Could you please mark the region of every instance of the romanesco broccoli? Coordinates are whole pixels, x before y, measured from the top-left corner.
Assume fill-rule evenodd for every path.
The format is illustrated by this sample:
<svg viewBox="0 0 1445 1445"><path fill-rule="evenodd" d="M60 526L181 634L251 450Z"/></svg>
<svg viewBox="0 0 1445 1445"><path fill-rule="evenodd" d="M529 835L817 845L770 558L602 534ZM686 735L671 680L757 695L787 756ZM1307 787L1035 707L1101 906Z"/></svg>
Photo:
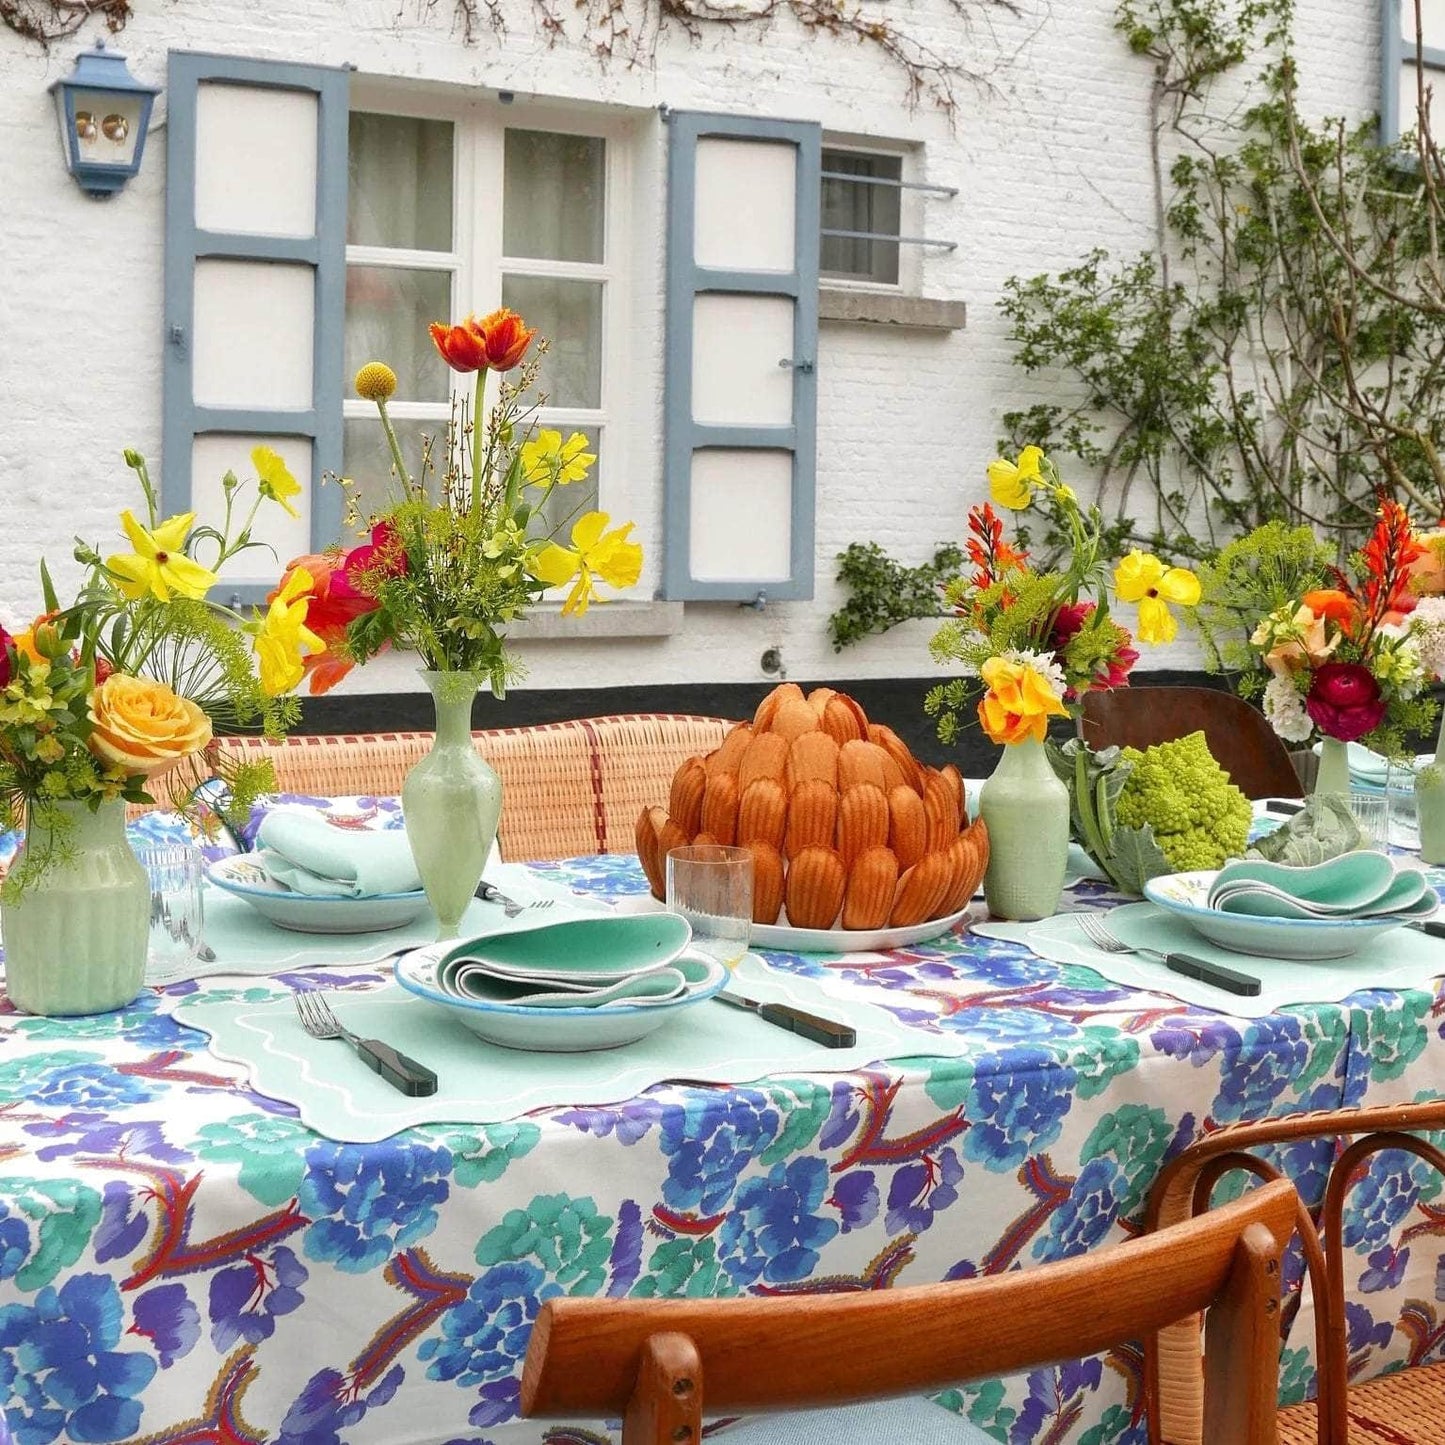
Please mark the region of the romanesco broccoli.
<svg viewBox="0 0 1445 1445"><path fill-rule="evenodd" d="M1216 869L1229 857L1244 853L1252 814L1251 805L1209 752L1203 731L1143 749L1123 748L1121 756L1134 765L1114 807L1114 821L1123 828L1137 828L1152 824L1154 838L1175 871Z"/></svg>

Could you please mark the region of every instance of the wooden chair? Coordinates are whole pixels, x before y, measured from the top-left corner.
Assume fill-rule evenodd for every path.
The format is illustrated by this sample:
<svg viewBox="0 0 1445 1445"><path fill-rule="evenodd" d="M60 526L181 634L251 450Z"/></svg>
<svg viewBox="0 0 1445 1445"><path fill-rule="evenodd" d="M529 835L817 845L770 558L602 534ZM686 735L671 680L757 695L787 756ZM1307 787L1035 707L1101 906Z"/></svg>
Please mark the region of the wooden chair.
<svg viewBox="0 0 1445 1445"><path fill-rule="evenodd" d="M1082 721L1084 741L1096 748L1117 745L1141 748L1203 730L1212 754L1248 798L1302 797L1302 789L1287 748L1258 709L1234 694L1201 687L1128 687L1107 691L1091 690L1084 695Z"/></svg>
<svg viewBox="0 0 1445 1445"><path fill-rule="evenodd" d="M498 838L505 859L527 861L634 851L634 824L643 806L651 804L666 806L673 772L690 756L715 750L731 723L719 718L685 715L641 714L596 717L543 725L475 732L475 746L502 777L504 798ZM268 757L273 763L281 791L326 796L399 793L408 769L431 747L431 733L410 732L360 735L291 736L278 743L251 736L222 739L224 752L239 757Z"/></svg>
<svg viewBox="0 0 1445 1445"><path fill-rule="evenodd" d="M545 1301L535 1324L524 1366L520 1403L524 1416L624 1417L622 1445L699 1445L704 1407L712 1414L779 1411L932 1392L960 1382L1099 1352L1209 1307L1204 1417L1209 1445L1274 1445L1278 1378L1279 1260L1294 1225L1295 1199L1288 1185L1277 1184L1177 1228L1067 1261L976 1280L857 1293L721 1300L557 1298ZM858 1430L833 1438L884 1444L883 1434L859 1411Z"/></svg>
<svg viewBox="0 0 1445 1445"><path fill-rule="evenodd" d="M1328 1176L1318 1224L1296 1198L1297 1222L1314 1299L1318 1377L1318 1400L1280 1411L1279 1436L1282 1445L1437 1445L1445 1441L1445 1363L1414 1367L1353 1386L1349 1384L1341 1221L1347 1194L1372 1154L1395 1148L1425 1159L1445 1174L1445 1155L1418 1132L1445 1128L1445 1100L1419 1104L1328 1111L1225 1126L1174 1157L1157 1180L1148 1205L1146 1227L1168 1233L1193 1216L1207 1217L1209 1195L1222 1176L1239 1169L1271 1182L1280 1179L1274 1166L1250 1151L1261 1146L1326 1137L1354 1140L1339 1153ZM1186 1321L1145 1340L1145 1386L1153 1445L1211 1445L1197 1352L1197 1324Z"/></svg>

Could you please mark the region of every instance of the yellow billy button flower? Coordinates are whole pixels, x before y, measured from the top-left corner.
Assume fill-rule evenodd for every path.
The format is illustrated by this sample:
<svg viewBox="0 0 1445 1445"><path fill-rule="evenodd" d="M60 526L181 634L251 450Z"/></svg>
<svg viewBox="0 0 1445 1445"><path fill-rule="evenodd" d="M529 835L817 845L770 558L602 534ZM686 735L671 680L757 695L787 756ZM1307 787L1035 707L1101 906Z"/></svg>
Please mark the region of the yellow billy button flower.
<svg viewBox="0 0 1445 1445"><path fill-rule="evenodd" d="M279 453L267 446L262 445L254 448L251 453L251 459L258 476L258 485L261 495L277 502L293 519L299 516L289 499L300 494L302 488Z"/></svg>
<svg viewBox="0 0 1445 1445"><path fill-rule="evenodd" d="M383 362L370 362L359 369L354 380L354 387L359 398L375 402L388 400L395 394L397 387L397 378L393 370Z"/></svg>
<svg viewBox="0 0 1445 1445"><path fill-rule="evenodd" d="M1120 561L1115 571L1115 591L1120 602L1138 604L1140 640L1149 644L1169 643L1177 635L1178 624L1168 604L1191 607L1200 601L1201 589L1197 576L1189 569L1165 566L1157 557L1135 549Z"/></svg>
<svg viewBox="0 0 1445 1445"><path fill-rule="evenodd" d="M1030 507L1034 487L1042 482L1040 468L1044 455L1040 447L1031 445L1023 448L1015 464L1001 458L991 462L987 469L992 499L997 504L1016 511Z"/></svg>
<svg viewBox="0 0 1445 1445"><path fill-rule="evenodd" d="M580 432L574 432L564 443L560 431L541 429L535 439L524 443L521 449L523 479L530 485L543 485L550 481L563 485L584 479L592 464L597 460L596 455L587 452L588 438Z"/></svg>
<svg viewBox="0 0 1445 1445"><path fill-rule="evenodd" d="M282 695L297 687L305 673L303 658L326 651L326 642L304 624L315 582L306 568L295 567L272 600L264 617L252 627L262 689L270 698Z"/></svg>
<svg viewBox="0 0 1445 1445"><path fill-rule="evenodd" d="M609 514L594 511L581 517L571 530L572 549L550 544L541 551L531 564L531 571L536 578L550 586L574 585L563 607L563 615L584 615L595 588L594 578L621 589L635 584L640 576L642 561L642 546L626 539L633 523L608 531Z"/></svg>
<svg viewBox="0 0 1445 1445"><path fill-rule="evenodd" d="M117 554L106 559L105 566L127 599L136 600L149 593L162 601L169 601L173 595L194 599L202 599L217 580L217 574L189 558L182 550L194 520L194 512L179 514L164 521L152 531L141 526L127 508L121 515L121 524L134 550L131 554Z"/></svg>

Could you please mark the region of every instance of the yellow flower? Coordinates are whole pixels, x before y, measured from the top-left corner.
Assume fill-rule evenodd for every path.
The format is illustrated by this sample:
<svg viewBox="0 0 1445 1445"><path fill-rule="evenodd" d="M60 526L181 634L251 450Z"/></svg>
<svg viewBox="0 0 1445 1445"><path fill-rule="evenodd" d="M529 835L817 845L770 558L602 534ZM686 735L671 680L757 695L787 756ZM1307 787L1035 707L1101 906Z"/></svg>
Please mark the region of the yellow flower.
<svg viewBox="0 0 1445 1445"><path fill-rule="evenodd" d="M550 586L560 586L576 579L563 608L563 615L584 615L594 590L594 577L621 589L635 584L641 574L642 546L626 539L633 523L606 532L609 514L595 511L582 516L571 529L572 549L550 544L541 551L531 565L533 576Z"/></svg>
<svg viewBox="0 0 1445 1445"><path fill-rule="evenodd" d="M210 717L191 699L178 695L168 686L153 679L113 673L90 694L88 711L93 727L88 743L91 752L104 763L148 778L168 769L187 756L201 751L213 738Z"/></svg>
<svg viewBox="0 0 1445 1445"><path fill-rule="evenodd" d="M354 385L357 395L363 399L374 401L385 401L395 394L397 387L397 378L393 370L383 362L370 362L365 365L355 374Z"/></svg>
<svg viewBox="0 0 1445 1445"><path fill-rule="evenodd" d="M251 453L251 459L259 479L259 490L262 495L276 501L293 518L300 516L288 499L301 493L302 488L279 453L267 446L262 445L254 448Z"/></svg>
<svg viewBox="0 0 1445 1445"><path fill-rule="evenodd" d="M597 456L587 452L588 437L576 431L563 443L560 431L541 429L535 440L527 441L521 449L523 477L528 485L541 485L551 480L562 485L584 479Z"/></svg>
<svg viewBox="0 0 1445 1445"><path fill-rule="evenodd" d="M1025 510L1031 505L1033 487L1042 481L1040 468L1044 455L1039 447L1031 445L1023 448L1016 464L1003 459L998 459L990 463L987 469L993 502L1013 510Z"/></svg>
<svg viewBox="0 0 1445 1445"><path fill-rule="evenodd" d="M1067 709L1046 679L1034 668L1022 662L994 656L983 664L980 674L988 689L978 708L981 725L994 743L1009 744L1031 739L1043 742L1047 731L1047 718L1052 715L1067 716Z"/></svg>
<svg viewBox="0 0 1445 1445"><path fill-rule="evenodd" d="M1200 583L1193 572L1186 568L1167 567L1155 556L1135 549L1122 560L1115 569L1115 588L1119 601L1138 604L1139 614L1138 636L1147 644L1168 643L1177 635L1178 626L1169 604L1191 607L1198 603L1201 593Z"/></svg>
<svg viewBox="0 0 1445 1445"><path fill-rule="evenodd" d="M267 696L276 697L295 689L305 674L304 657L325 652L326 642L304 624L315 583L306 568L298 567L291 570L284 584L271 600L265 617L254 625L254 646L258 661L261 685Z"/></svg>
<svg viewBox="0 0 1445 1445"><path fill-rule="evenodd" d="M142 528L128 508L121 515L121 524L134 549L133 554L118 554L107 558L105 565L126 597L134 601L149 593L162 601L170 601L173 592L183 598L202 599L217 580L217 575L185 555L183 548L194 519L194 512L179 514L164 521L152 531Z"/></svg>

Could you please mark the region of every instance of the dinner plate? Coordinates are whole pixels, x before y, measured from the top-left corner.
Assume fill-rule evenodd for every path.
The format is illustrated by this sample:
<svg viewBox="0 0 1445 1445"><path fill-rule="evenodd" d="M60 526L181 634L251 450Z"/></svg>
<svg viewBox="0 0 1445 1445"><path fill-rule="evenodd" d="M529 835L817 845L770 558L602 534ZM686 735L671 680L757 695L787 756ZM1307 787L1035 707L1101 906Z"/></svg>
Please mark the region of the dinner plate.
<svg viewBox="0 0 1445 1445"><path fill-rule="evenodd" d="M1208 893L1218 869L1166 875L1146 881L1144 891L1146 899L1186 922L1204 938L1226 949L1258 957L1300 960L1320 960L1346 957L1363 949L1388 932L1434 912L1438 904L1424 912L1363 919L1316 919L1272 918L1222 912L1207 906Z"/></svg>
<svg viewBox="0 0 1445 1445"><path fill-rule="evenodd" d="M250 904L258 913L281 928L302 932L343 934L377 932L404 927L428 911L429 905L424 891L376 895L356 898L316 897L293 892L270 878L256 858L238 854L209 862L206 874L210 882Z"/></svg>
<svg viewBox="0 0 1445 1445"><path fill-rule="evenodd" d="M450 953L469 945L451 940L412 951L397 960L394 973L399 984L410 992L446 1010L485 1041L510 1049L560 1053L602 1051L635 1043L718 993L729 980L728 969L706 955L690 949L676 956L673 962L688 978L688 992L675 1000L642 1004L611 1003L589 1007L534 1006L493 1002L461 997L444 989L437 972Z"/></svg>

